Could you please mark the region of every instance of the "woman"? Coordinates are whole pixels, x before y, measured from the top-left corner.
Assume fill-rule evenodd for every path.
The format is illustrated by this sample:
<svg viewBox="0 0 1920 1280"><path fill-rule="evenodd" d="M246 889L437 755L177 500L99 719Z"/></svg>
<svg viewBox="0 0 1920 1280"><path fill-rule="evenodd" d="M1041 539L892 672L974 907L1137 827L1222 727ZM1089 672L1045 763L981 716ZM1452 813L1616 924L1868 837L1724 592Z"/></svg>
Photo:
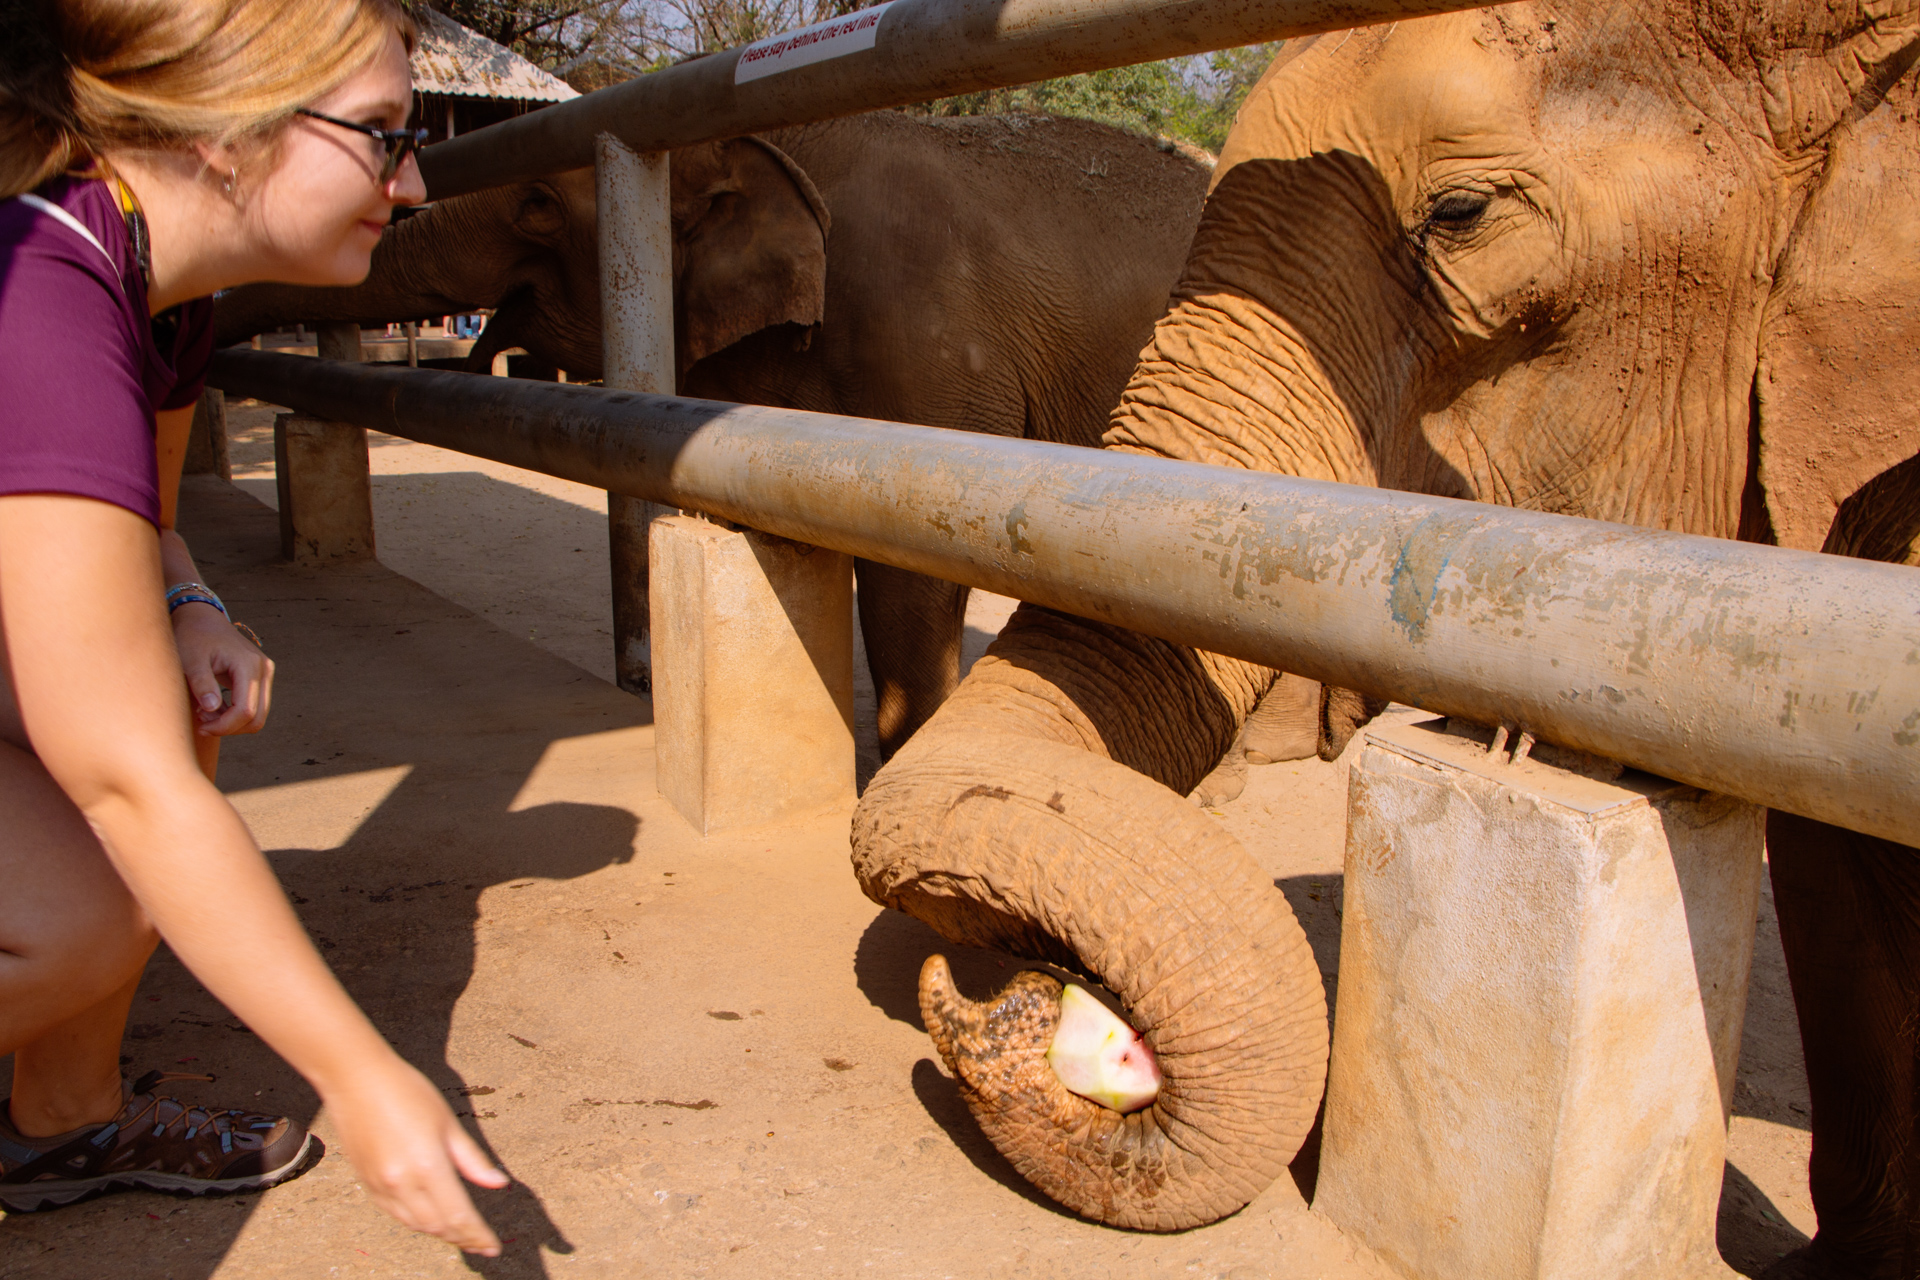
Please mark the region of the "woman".
<svg viewBox="0 0 1920 1280"><path fill-rule="evenodd" d="M175 456L210 349L210 293L251 280L347 285L362 278L393 207L425 197L408 134L410 23L388 0L63 0L8 10L43 15L46 30L6 31L0 47L0 323L0 815L0 1054L14 1054L12 1098L0 1113L0 1203L15 1211L48 1208L130 1185L191 1192L262 1187L298 1173L311 1150L305 1130L287 1118L189 1108L121 1080L117 1061L126 1015L146 960L161 936L205 985L316 1087L373 1199L401 1222L485 1255L499 1250L457 1176L497 1189L507 1183L456 1121L436 1089L389 1048L322 963L245 826L197 765L196 743L259 728L267 713L271 664L231 624L163 516L158 455Z"/></svg>

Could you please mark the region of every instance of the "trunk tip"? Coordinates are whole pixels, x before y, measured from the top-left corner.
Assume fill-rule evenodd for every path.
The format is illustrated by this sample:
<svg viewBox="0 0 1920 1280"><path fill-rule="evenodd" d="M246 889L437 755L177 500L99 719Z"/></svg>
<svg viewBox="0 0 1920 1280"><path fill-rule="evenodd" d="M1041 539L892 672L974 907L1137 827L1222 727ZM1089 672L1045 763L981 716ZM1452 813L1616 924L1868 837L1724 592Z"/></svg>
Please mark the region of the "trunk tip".
<svg viewBox="0 0 1920 1280"><path fill-rule="evenodd" d="M947 959L938 953L928 956L922 966L919 983L919 1001L923 1022L941 1057L950 1070L955 1070L959 1037L979 1033L983 1020L981 1007L960 993L954 982Z"/></svg>

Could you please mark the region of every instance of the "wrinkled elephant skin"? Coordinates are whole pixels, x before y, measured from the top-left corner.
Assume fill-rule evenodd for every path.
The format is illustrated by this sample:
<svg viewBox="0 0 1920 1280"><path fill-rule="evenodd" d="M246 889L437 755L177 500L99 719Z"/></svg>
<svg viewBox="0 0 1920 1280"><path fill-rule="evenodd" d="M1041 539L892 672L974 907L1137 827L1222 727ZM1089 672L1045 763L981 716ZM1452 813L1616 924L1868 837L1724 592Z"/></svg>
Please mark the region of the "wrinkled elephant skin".
<svg viewBox="0 0 1920 1280"><path fill-rule="evenodd" d="M1913 563L1920 522L1920 6L1913 0L1752 0L1740 4L1634 1L1611 5L1516 4L1292 42L1246 101L1224 152L1181 280L1110 421L1108 448ZM1295 932L1272 887L1228 878L1240 852L1216 832L1200 841L1178 803L1241 731L1273 672L1024 605L951 700L875 779L855 817L855 865L870 896L908 906L945 934L1067 963L1106 982L1163 1061L1167 1095L1141 1116L1156 1118L1194 1082L1267 1069L1284 1047L1241 1031L1314 979L1304 953L1277 970ZM1914 852L1777 817L1769 841L1814 1099L1813 1195L1823 1224L1815 1252L1850 1276L1895 1273L1920 1185L1903 1163L1914 1144L1914 1011L1920 1000L1920 883L1902 873ZM1167 1154L1141 1129L1036 1120L1032 1107L975 1084L968 1100L1015 1164L1079 1211L1129 1226L1200 1222L1235 1210L1284 1163L1305 1123L1248 1127L1240 1098L1196 1099L1180 1118L1214 1139ZM1099 815L1045 810L1045 776L1073 777L1099 767ZM1311 1118L1320 1080L1267 1075L1264 1113ZM1346 733L1378 708L1352 693L1322 718ZM1139 916L1113 906L1136 875L1158 877ZM1823 875L1832 911L1788 900ZM1168 1048L1203 1027L1212 1039L1185 1057ZM1087 1168L1112 1168L1104 1190L1083 1185ZM1305 1052L1324 1031L1289 1023Z"/></svg>

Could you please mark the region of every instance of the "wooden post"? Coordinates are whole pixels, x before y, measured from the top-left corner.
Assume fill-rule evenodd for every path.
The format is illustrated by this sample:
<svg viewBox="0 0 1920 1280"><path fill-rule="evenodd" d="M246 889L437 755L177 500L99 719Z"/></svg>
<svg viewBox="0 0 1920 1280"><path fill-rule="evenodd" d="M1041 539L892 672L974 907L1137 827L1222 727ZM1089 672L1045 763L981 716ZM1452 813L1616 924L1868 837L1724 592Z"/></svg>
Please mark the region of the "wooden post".
<svg viewBox="0 0 1920 1280"><path fill-rule="evenodd" d="M275 424L275 462L283 556L300 564L328 564L373 559L375 550L371 504L370 470L365 429L354 426L286 412L277 416ZM319 357L358 363L363 358L357 324L323 326L318 333Z"/></svg>

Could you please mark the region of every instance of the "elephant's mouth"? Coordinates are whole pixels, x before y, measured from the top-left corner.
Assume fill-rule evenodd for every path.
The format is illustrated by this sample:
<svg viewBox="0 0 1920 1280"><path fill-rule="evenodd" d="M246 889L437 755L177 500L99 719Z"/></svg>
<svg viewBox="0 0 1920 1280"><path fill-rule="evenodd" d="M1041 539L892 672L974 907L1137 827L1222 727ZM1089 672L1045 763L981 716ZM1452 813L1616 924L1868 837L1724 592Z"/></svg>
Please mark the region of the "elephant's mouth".
<svg viewBox="0 0 1920 1280"><path fill-rule="evenodd" d="M1077 1109L1060 1092L1117 1115L1144 1110L1157 1099L1163 1082L1154 1053L1143 1037L1078 984L1064 984L1051 973L1023 970L989 1000L977 1003L959 992L944 956L933 955L923 964L918 995L923 1021L948 1067L970 1092L985 1098L1045 1097L1050 1113L1063 1114Z"/></svg>

